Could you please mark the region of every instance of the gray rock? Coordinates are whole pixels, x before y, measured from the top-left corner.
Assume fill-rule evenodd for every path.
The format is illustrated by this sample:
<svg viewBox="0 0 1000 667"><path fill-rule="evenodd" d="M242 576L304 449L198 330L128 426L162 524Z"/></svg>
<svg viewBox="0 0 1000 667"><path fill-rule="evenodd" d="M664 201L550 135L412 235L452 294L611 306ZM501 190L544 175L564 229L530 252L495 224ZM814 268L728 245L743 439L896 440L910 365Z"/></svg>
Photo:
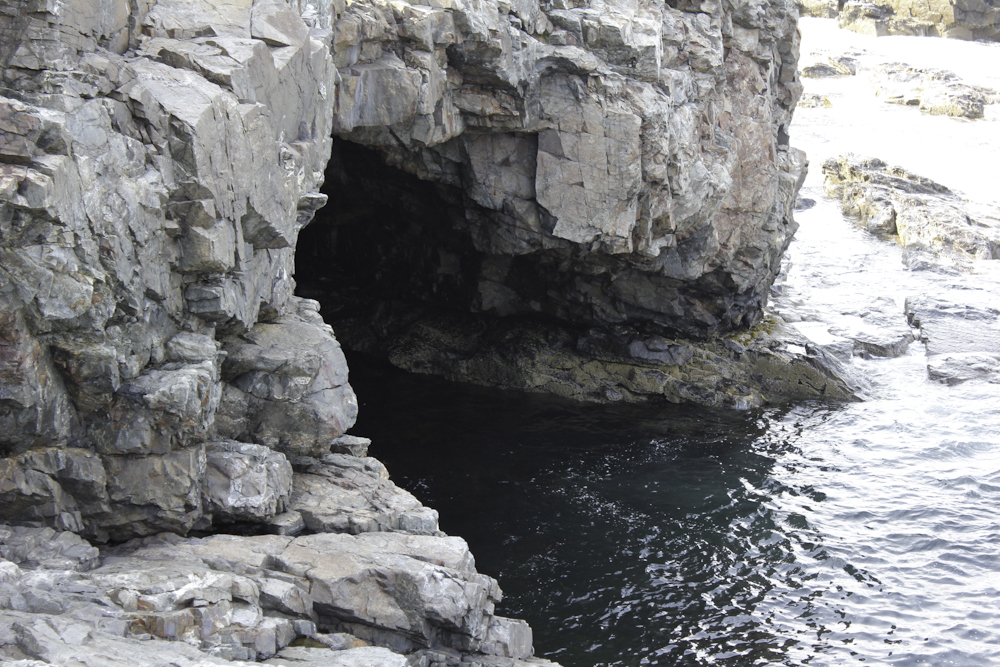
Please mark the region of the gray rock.
<svg viewBox="0 0 1000 667"><path fill-rule="evenodd" d="M162 454L109 456L102 457L109 477L107 487L112 506L107 515L95 517L95 523L100 526L97 536L101 538L111 537L119 539L137 534L148 535L167 530L184 533L204 521L203 486L207 471L207 464L204 445L199 445Z"/></svg>
<svg viewBox="0 0 1000 667"><path fill-rule="evenodd" d="M857 1L853 0L840 5L838 24L843 28L874 36L899 35L938 36L970 40L997 40L1000 36L1000 16L993 5L983 0L932 0L928 2L914 2L910 0L881 0L877 2Z"/></svg>
<svg viewBox="0 0 1000 667"><path fill-rule="evenodd" d="M57 570L87 571L97 566L99 562L99 552L86 541L70 531L58 532L50 528L41 529L0 525L0 556L11 564ZM8 564L7 572L17 576L17 568L10 569Z"/></svg>
<svg viewBox="0 0 1000 667"><path fill-rule="evenodd" d="M803 66L801 72L803 77L818 78L848 76L856 75L858 71L858 63L856 59L844 56L831 57L824 61L809 65Z"/></svg>
<svg viewBox="0 0 1000 667"><path fill-rule="evenodd" d="M360 457L367 456L368 449L371 443L371 439L350 435L342 435L331 442L331 453L338 454L347 454Z"/></svg>
<svg viewBox="0 0 1000 667"><path fill-rule="evenodd" d="M218 334L245 331L261 319L304 310L292 300L293 247L299 230L326 199L318 191L332 142L333 96L338 77L330 51L333 8L329 3L241 2L224 5L170 0L130 4L121 0L75 1L41 8L4 39L4 88L19 99L0 98L0 258L0 331L4 352L0 359L0 452L35 458L10 460L3 469L21 480L7 489L3 517L121 537L166 528L182 530L208 522L198 501L206 467L178 463L212 434L223 389ZM317 390L315 406L298 405L281 429L297 418L329 441L352 423L356 401L346 382ZM110 471L124 475L111 487L114 509L108 506L108 491L73 486L74 470L42 463L29 449L94 447ZM162 492L138 489L138 469L166 476ZM20 15L19 4L5 2L0 13ZM87 476L102 488L107 474Z"/></svg>
<svg viewBox="0 0 1000 667"><path fill-rule="evenodd" d="M900 307L891 299L884 297L879 299L869 308L861 312L843 314L858 317L855 325L831 329L831 334L850 340L853 344L850 351L853 356L893 358L904 355L916 337Z"/></svg>
<svg viewBox="0 0 1000 667"><path fill-rule="evenodd" d="M964 353L944 353L928 359L927 368L930 379L950 385L954 385L976 379L982 379L995 384L1000 384L1000 354L990 354L978 352L968 352Z"/></svg>
<svg viewBox="0 0 1000 667"><path fill-rule="evenodd" d="M975 293L960 294L964 301L944 301L939 298L919 297L908 298L906 302L906 313L909 321L920 329L920 336L926 347L928 374L931 379L952 385L975 379L982 379L995 383L1000 381L1000 310L990 306L992 295L982 294L978 304L974 302Z"/></svg>
<svg viewBox="0 0 1000 667"><path fill-rule="evenodd" d="M313 302L296 300L298 311L272 322L259 324L240 336L227 338L223 345L228 355L223 365L223 378L228 384L223 396L216 432L223 437L254 442L294 455L322 455L329 452L333 441L353 425L357 412L357 401L347 381L348 368L343 353L329 326L322 323Z"/></svg>
<svg viewBox="0 0 1000 667"><path fill-rule="evenodd" d="M392 483L384 466L375 459L335 454L329 454L321 460L315 460L299 467L294 478L289 507L301 515L306 527L317 532L343 532L356 533L376 531L401 531L429 535L438 534L437 511L422 506L411 494Z"/></svg>
<svg viewBox="0 0 1000 667"><path fill-rule="evenodd" d="M290 647L280 651L276 657L265 661L265 664L287 667L408 667L408 663L406 657L380 647L361 647L335 651L324 649L296 647Z"/></svg>
<svg viewBox="0 0 1000 667"><path fill-rule="evenodd" d="M933 69L920 69L897 63L877 65L871 72L871 81L876 94L888 103L918 106L922 111L934 115L944 115L974 119L984 118L984 106L992 102L995 91L965 84L951 72Z"/></svg>
<svg viewBox="0 0 1000 667"><path fill-rule="evenodd" d="M896 167L889 166L880 160L849 155L829 160L823 164L827 194L841 199L845 213L858 216L866 227L880 233L897 235L902 246L927 249L951 255L985 259L1000 258L1000 222L986 217L975 219L971 216L966 203L944 186Z"/></svg>
<svg viewBox="0 0 1000 667"><path fill-rule="evenodd" d="M279 535L286 535L293 536L302 532L305 528L305 523L301 513L294 511L289 511L273 516L267 521L267 525L270 532Z"/></svg>
<svg viewBox="0 0 1000 667"><path fill-rule="evenodd" d="M838 2L835 0L798 0L797 5L799 8L801 16L812 16L822 18L836 18L838 15Z"/></svg>
<svg viewBox="0 0 1000 667"><path fill-rule="evenodd" d="M206 442L206 461L208 466L203 493L206 511L211 513L216 520L233 521L267 521L285 509L292 486L292 468L283 455L262 446L226 440Z"/></svg>
<svg viewBox="0 0 1000 667"><path fill-rule="evenodd" d="M46 525L61 530L84 531L84 516L89 518L111 510L106 489L106 473L99 457L85 449L48 447L32 450L23 454L0 459L0 500L3 504L5 517L9 520L38 525Z"/></svg>
<svg viewBox="0 0 1000 667"><path fill-rule="evenodd" d="M740 409L746 409L795 400L852 400L862 384L841 364L788 329L781 320L771 315L750 331L708 341L661 338L653 345L661 350L651 350L647 344L658 338L637 339L629 328L595 328L580 337L576 330L536 321L514 319L496 322L489 318L437 312L424 313L413 319L407 309L395 314L386 307L382 323L391 334L381 339L361 326L354 331L342 326L342 335L364 340L366 352L385 353L393 364L409 371L438 374L452 380L552 394L583 401L606 403L659 400ZM393 316L419 324L410 328L393 326Z"/></svg>
<svg viewBox="0 0 1000 667"><path fill-rule="evenodd" d="M388 163L423 179L458 188L462 199L454 225L486 267L507 263L505 275L479 276L467 308L499 313L543 311L576 322L650 322L701 337L756 323L783 250L795 226L789 211L805 162L782 135L801 89L795 65L798 47L791 3L769 4L768 17L725 6L697 12L664 6L629 9L605 4L555 8L473 5L447 10L403 3L389 13L361 4L349 7L335 26L334 48L342 80L336 126L339 136L378 152ZM377 200L391 190L380 174L361 175L358 162L345 158L345 177L368 178ZM723 122L702 126L712 100L729 100ZM731 276L736 288L719 304L715 285L722 275ZM523 287L541 282L553 286L548 292ZM713 135L714 147L702 145L700 137ZM765 76L757 62L773 63Z"/></svg>
<svg viewBox="0 0 1000 667"><path fill-rule="evenodd" d="M936 31L931 22L911 19L905 11L898 15L892 0L885 2L871 2L867 0L851 0L840 6L838 17L838 27L871 36L903 35L918 36L934 35ZM897 3L902 6L903 2Z"/></svg>

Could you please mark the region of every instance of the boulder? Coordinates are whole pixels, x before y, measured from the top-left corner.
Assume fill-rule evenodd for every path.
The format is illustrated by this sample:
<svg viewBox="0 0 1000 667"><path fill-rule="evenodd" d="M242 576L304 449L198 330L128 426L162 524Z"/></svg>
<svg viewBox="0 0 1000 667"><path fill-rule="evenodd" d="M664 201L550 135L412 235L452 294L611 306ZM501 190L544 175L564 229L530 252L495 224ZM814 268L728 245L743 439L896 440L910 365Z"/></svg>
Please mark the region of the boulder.
<svg viewBox="0 0 1000 667"><path fill-rule="evenodd" d="M264 446L225 440L206 442L206 459L207 469L203 494L206 511L210 512L216 521L240 521L263 522L284 511L288 501L292 485L292 467L283 455Z"/></svg>
<svg viewBox="0 0 1000 667"><path fill-rule="evenodd" d="M437 512L424 506L408 492L392 483L384 466L374 458L330 454L320 459L293 459L296 469L289 505L290 509L300 514L306 527L314 532L347 532L352 534L375 531L397 531L433 535L439 533Z"/></svg>
<svg viewBox="0 0 1000 667"><path fill-rule="evenodd" d="M228 353L222 369L226 382L215 430L220 436L258 443L290 455L323 455L329 452L333 442L353 425L357 412L357 401L347 381L348 371L346 360L331 328L321 320L316 302L296 299L297 311L271 322L260 322L244 334L224 339L222 348Z"/></svg>

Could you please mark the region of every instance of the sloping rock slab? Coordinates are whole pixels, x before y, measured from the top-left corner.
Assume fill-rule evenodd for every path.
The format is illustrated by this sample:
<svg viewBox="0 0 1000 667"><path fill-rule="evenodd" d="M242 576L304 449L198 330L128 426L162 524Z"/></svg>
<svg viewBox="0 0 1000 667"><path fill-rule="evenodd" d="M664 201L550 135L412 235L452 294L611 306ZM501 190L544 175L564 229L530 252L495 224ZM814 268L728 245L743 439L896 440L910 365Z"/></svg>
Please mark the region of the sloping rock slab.
<svg viewBox="0 0 1000 667"><path fill-rule="evenodd" d="M881 234L896 235L903 246L930 250L969 258L1000 259L1000 221L979 215L973 217L966 202L942 185L898 167L890 166L876 158L863 158L849 154L828 160L822 166L827 194L842 200L844 213L857 216L869 230Z"/></svg>

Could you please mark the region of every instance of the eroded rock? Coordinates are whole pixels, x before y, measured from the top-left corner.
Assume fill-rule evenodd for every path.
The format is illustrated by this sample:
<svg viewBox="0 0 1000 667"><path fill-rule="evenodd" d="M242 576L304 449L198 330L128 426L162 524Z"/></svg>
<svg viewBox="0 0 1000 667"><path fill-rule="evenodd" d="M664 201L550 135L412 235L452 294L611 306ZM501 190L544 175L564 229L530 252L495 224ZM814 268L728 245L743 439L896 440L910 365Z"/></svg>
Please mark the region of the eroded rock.
<svg viewBox="0 0 1000 667"><path fill-rule="evenodd" d="M1000 16L995 5L985 0L933 0L926 2L914 2L910 0L879 0L875 3L864 0L853 0L839 4L838 24L843 28L874 36L897 35L936 36L970 40L997 40L1000 36Z"/></svg>
<svg viewBox="0 0 1000 667"><path fill-rule="evenodd" d="M71 533L41 529L0 527L3 580L0 584L0 658L30 658L61 665L75 646L84 665L120 665L125 659L143 660L142 664L195 664L200 647L206 664L229 664L230 660L274 659L332 664L407 664L400 652L445 651L488 662L492 656L525 661L531 657L531 632L525 623L494 616L493 608L501 593L494 580L475 572L472 557L461 538L393 534L337 535L183 538L167 535L137 540L98 555L97 550ZM287 647L299 637L314 648L304 651ZM351 634L326 635L323 631L348 629ZM368 642L393 650L366 648ZM163 643L152 638L183 641ZM110 650L117 658L102 656Z"/></svg>
<svg viewBox="0 0 1000 667"><path fill-rule="evenodd" d="M1000 226L997 219L972 217L965 202L944 186L873 158L859 158L855 156L842 156L823 163L827 193L842 200L845 213L858 216L864 225L875 232L898 236L901 245L974 258L1000 259Z"/></svg>
<svg viewBox="0 0 1000 667"><path fill-rule="evenodd" d="M951 72L933 69L920 69L897 63L877 65L872 71L871 79L876 95L889 103L916 106L925 112L934 115L943 115L973 119L983 118L985 105L993 102L995 91L965 84Z"/></svg>

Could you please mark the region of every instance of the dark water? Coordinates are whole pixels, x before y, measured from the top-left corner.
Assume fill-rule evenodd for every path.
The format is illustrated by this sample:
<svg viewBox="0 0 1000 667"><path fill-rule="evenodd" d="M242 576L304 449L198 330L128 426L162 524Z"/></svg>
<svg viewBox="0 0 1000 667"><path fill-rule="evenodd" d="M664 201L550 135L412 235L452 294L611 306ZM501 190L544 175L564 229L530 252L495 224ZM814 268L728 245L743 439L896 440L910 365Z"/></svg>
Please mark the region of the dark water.
<svg viewBox="0 0 1000 667"><path fill-rule="evenodd" d="M999 594L1000 478L995 451L1000 435L995 425L978 440L941 442L936 450L920 451L892 438L908 430L857 404L837 407L810 404L753 414L717 412L692 407L618 408L587 406L538 396L455 385L435 378L409 375L353 357L351 379L361 399L361 417L353 432L373 438L372 454L385 461L397 482L440 511L443 531L467 538L481 571L497 577L507 596L499 613L527 619L534 627L536 652L570 667L598 665L829 665L866 661L871 664L988 665L1000 661Z"/></svg>

